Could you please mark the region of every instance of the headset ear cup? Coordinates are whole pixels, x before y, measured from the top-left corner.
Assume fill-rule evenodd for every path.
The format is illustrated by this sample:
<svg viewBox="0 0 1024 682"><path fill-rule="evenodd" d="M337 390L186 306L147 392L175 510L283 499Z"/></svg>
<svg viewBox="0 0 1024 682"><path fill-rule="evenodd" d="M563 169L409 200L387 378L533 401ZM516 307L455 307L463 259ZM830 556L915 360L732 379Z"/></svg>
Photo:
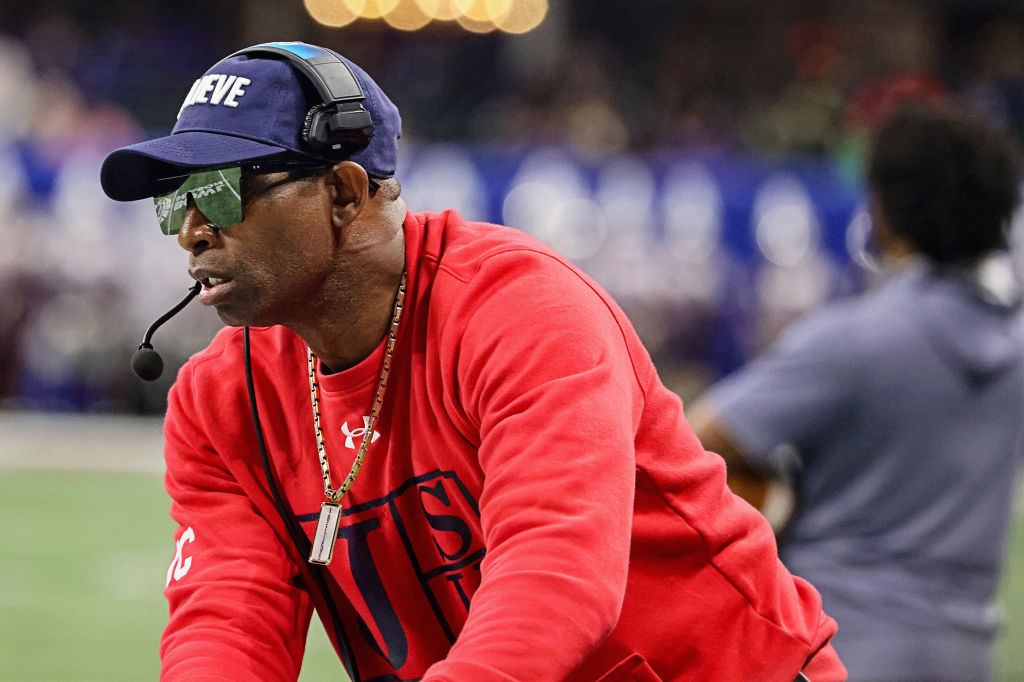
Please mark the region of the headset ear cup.
<svg viewBox="0 0 1024 682"><path fill-rule="evenodd" d="M302 137L303 141L310 151L332 158L339 159L366 148L374 134L374 130L371 115L359 104L338 107L322 103L311 108L307 113L303 124Z"/></svg>

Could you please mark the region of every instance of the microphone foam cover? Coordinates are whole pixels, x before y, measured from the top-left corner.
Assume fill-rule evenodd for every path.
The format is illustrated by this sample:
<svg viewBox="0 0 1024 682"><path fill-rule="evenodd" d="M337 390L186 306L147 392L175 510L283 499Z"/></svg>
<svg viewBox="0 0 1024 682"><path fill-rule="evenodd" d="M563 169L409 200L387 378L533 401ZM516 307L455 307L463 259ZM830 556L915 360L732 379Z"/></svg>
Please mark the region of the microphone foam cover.
<svg viewBox="0 0 1024 682"><path fill-rule="evenodd" d="M153 381L159 378L162 374L164 365L161 357L154 349L142 347L136 350L132 356L130 363L132 371L140 378L147 381Z"/></svg>

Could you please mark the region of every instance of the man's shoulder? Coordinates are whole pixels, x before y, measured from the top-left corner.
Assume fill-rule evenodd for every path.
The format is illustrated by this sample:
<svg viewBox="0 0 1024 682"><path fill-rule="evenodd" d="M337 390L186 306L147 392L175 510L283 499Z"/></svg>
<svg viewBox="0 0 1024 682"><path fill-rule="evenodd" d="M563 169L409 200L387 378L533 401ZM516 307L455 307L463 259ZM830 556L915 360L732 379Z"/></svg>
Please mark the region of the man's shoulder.
<svg viewBox="0 0 1024 682"><path fill-rule="evenodd" d="M467 282L494 261L494 257L505 256L501 260L521 259L525 262L547 262L553 267L575 270L574 266L553 249L541 241L515 228L498 224L467 220L453 209L437 214L416 214L417 220L424 226L425 238L423 257L436 263L440 271Z"/></svg>
<svg viewBox="0 0 1024 682"><path fill-rule="evenodd" d="M446 301L465 310L475 310L490 300L508 307L507 314L531 316L533 310L548 310L571 303L577 316L612 314L621 327L630 327L624 315L610 295L595 281L560 253L540 240L517 229L503 225L468 221L453 210L439 214L426 214L426 239L420 262L430 262L434 271L432 286L434 304ZM444 240L429 237L431 229L444 235Z"/></svg>
<svg viewBox="0 0 1024 682"><path fill-rule="evenodd" d="M244 386L245 379L244 362L244 329L240 327L226 327L217 333L207 347L191 356L179 372L177 383L181 383L185 378L194 383L208 383L224 390L236 386ZM250 328L253 365L257 366L270 359L280 358L285 353L294 348L296 341L295 334L283 326Z"/></svg>

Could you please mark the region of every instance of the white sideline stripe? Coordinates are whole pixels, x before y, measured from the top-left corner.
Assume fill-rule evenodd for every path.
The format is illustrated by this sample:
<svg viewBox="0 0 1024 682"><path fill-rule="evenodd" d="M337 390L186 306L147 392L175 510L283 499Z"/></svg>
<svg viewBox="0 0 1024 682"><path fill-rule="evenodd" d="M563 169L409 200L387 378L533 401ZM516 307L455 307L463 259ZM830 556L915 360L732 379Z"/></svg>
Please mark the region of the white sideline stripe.
<svg viewBox="0 0 1024 682"><path fill-rule="evenodd" d="M97 471L154 474L162 474L164 470L163 452L162 417L53 413L10 410L0 410L0 470L26 470ZM1018 478L1014 507L1017 514L1024 517L1024 471Z"/></svg>
<svg viewBox="0 0 1024 682"><path fill-rule="evenodd" d="M0 470L11 469L98 471L161 474L164 468L163 453L162 417L144 417L109 415L52 413L9 410L0 410Z"/></svg>

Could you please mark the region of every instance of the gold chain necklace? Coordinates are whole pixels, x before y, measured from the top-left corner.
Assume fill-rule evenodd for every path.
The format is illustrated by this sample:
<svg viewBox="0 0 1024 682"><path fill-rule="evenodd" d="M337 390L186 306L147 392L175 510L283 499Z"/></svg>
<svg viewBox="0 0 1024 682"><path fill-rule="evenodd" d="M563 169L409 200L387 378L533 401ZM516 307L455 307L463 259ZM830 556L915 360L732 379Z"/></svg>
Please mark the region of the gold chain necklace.
<svg viewBox="0 0 1024 682"><path fill-rule="evenodd" d="M380 412L391 369L391 362L401 316L403 311L406 288L406 274L404 270L393 309L384 358L379 377L376 393L369 420L364 429L359 450L342 485L336 490L331 485L330 465L327 458L321 426L319 387L315 372L319 362L307 345L307 356L314 429L324 486L324 490L327 501L323 502L308 561L315 564L327 565L331 561L341 514L340 502L354 482L361 468L370 444L373 439L374 428Z"/></svg>

